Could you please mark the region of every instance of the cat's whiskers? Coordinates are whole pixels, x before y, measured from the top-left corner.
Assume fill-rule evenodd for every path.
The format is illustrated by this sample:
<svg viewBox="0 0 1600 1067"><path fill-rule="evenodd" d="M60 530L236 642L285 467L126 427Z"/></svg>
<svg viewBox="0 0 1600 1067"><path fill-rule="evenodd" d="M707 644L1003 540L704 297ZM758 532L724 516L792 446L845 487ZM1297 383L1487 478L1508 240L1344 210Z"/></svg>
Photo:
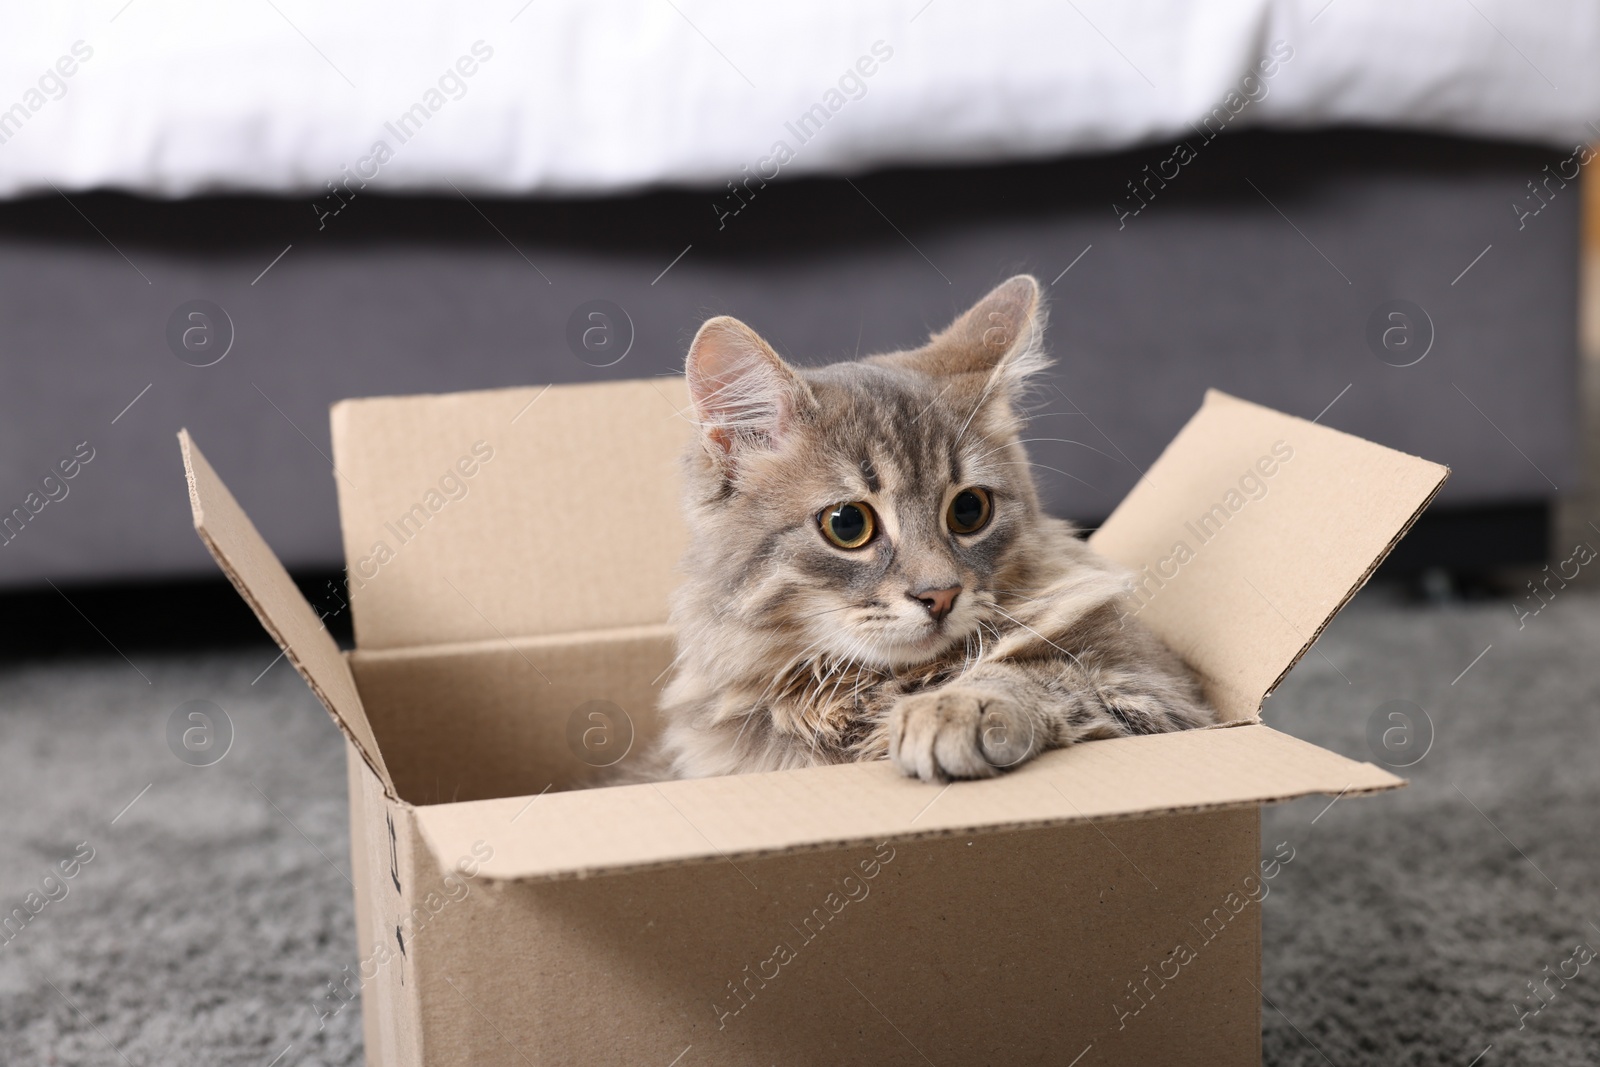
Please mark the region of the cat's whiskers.
<svg viewBox="0 0 1600 1067"><path fill-rule="evenodd" d="M687 647L678 649L674 656L667 666L650 683L653 688L665 676L684 659L689 650Z"/></svg>
<svg viewBox="0 0 1600 1067"><path fill-rule="evenodd" d="M873 683L861 676L859 664L857 672L851 691L848 695L853 710L859 713L862 692L870 688ZM881 635L865 635L865 641L867 648L867 655L876 660L881 657L882 651L880 646L883 639ZM875 668L864 668L881 677L882 673Z"/></svg>
<svg viewBox="0 0 1600 1067"><path fill-rule="evenodd" d="M835 677L833 687L828 696L828 702L832 701L837 694L839 686L855 662L860 651L865 651L865 636L857 634L851 637L849 649L845 659L838 666L833 673ZM820 687L818 695L820 704L821 693Z"/></svg>
<svg viewBox="0 0 1600 1067"><path fill-rule="evenodd" d="M970 462L975 464L981 462L991 456L1004 451L1010 447L1014 442L1007 441L971 459Z"/></svg>
<svg viewBox="0 0 1600 1067"><path fill-rule="evenodd" d="M810 676L795 702L800 705L802 713L813 704L813 700L811 694L814 687L820 692L821 687L831 675L831 668L824 662L819 661L812 664Z"/></svg>
<svg viewBox="0 0 1600 1067"><path fill-rule="evenodd" d="M811 750L813 758L826 728L836 743L840 740L840 731L829 712L843 706L837 703L840 686L849 678L852 684L844 697L858 708L861 691L869 685L862 676L863 671L880 672L865 665L864 658L877 659L881 653L881 637L869 634L854 634L844 656L833 664L818 686L817 702L808 709L814 713ZM828 693L826 700L822 699L821 687L829 678L833 678L833 687Z"/></svg>
<svg viewBox="0 0 1600 1067"><path fill-rule="evenodd" d="M800 651L790 658L778 672L780 676L789 670L810 651L827 642L833 636L826 634L813 641ZM839 607L822 610L793 620L795 623L809 621L818 617L847 610L867 610L868 605L847 604Z"/></svg>
<svg viewBox="0 0 1600 1067"><path fill-rule="evenodd" d="M774 674L768 685L757 698L758 702L764 702L767 697L773 693L774 689L788 679L792 670L805 659L808 653L824 643L829 639L829 635L825 635L812 642L793 656L781 667Z"/></svg>
<svg viewBox="0 0 1600 1067"><path fill-rule="evenodd" d="M999 626L992 621L987 623L991 637L992 637L994 646L998 647L1003 639L1003 635Z"/></svg>
<svg viewBox="0 0 1600 1067"><path fill-rule="evenodd" d="M1073 474L1039 462L1029 460L1025 461L1009 461L995 465L1000 466L1029 466L1041 468L1074 480L1098 493L1103 491L1097 486Z"/></svg>
<svg viewBox="0 0 1600 1067"><path fill-rule="evenodd" d="M814 710L820 701L822 690L833 677L843 669L848 660L824 656L812 663L812 679L801 693L802 717L808 710ZM808 696L814 684L817 696L813 700Z"/></svg>
<svg viewBox="0 0 1600 1067"><path fill-rule="evenodd" d="M976 458L980 461L988 456L1004 450L1014 445L1023 445L1029 443L1063 443L1080 446L1097 453L1114 462L1119 462L1116 458L1093 446L1077 440L1057 438L1028 438L1008 441Z"/></svg>
<svg viewBox="0 0 1600 1067"><path fill-rule="evenodd" d="M959 445L960 441L978 413L987 402L1000 377L999 375L991 375L986 382L976 402L954 438L953 445Z"/></svg>
<svg viewBox="0 0 1600 1067"><path fill-rule="evenodd" d="M857 686L852 694L854 705L859 708L861 694L864 689L870 688L873 683L866 679L858 678ZM874 638L869 652L875 661L881 660L880 638ZM876 667L868 669L880 679L889 676Z"/></svg>
<svg viewBox="0 0 1600 1067"><path fill-rule="evenodd" d="M811 720L812 733L810 751L814 758L826 723L823 705L819 702L808 709L813 712Z"/></svg>
<svg viewBox="0 0 1600 1067"><path fill-rule="evenodd" d="M997 589L993 593L986 606L993 612L1004 615L1009 618L1017 625L1022 625L1021 620L1009 615L1002 609L998 600L999 596L1015 597L1025 602L1021 605L1012 605L1010 609L1024 616L1029 615L1031 610L1037 605L1049 605L1050 601L1046 598L1032 596L1014 591Z"/></svg>
<svg viewBox="0 0 1600 1067"><path fill-rule="evenodd" d="M1076 654L1054 642L1020 620L996 607L995 610L1005 617L1059 651L1072 660L1092 686L1093 682L1088 669Z"/></svg>
<svg viewBox="0 0 1600 1067"><path fill-rule="evenodd" d="M991 595L1005 595L1018 597L1033 602L1039 602L1040 598L1035 597L1013 590L1001 589L997 588L989 591Z"/></svg>
<svg viewBox="0 0 1600 1067"><path fill-rule="evenodd" d="M864 605L850 604L846 604L839 607L819 611L809 615L802 616L792 621L796 622L805 622L818 617L846 610L864 608Z"/></svg>
<svg viewBox="0 0 1600 1067"><path fill-rule="evenodd" d="M748 711L741 726L734 739L732 747L737 748L743 734L751 722L760 714L767 710L764 703L757 701Z"/></svg>
<svg viewBox="0 0 1600 1067"><path fill-rule="evenodd" d="M814 760L817 748L820 741L825 718L824 709L820 700L822 685L826 684L827 679L837 674L842 677L842 672L849 660L847 659L830 667L828 673L824 675L818 684L817 701L803 710L812 712L812 731L810 751ZM852 638L852 647L859 638Z"/></svg>

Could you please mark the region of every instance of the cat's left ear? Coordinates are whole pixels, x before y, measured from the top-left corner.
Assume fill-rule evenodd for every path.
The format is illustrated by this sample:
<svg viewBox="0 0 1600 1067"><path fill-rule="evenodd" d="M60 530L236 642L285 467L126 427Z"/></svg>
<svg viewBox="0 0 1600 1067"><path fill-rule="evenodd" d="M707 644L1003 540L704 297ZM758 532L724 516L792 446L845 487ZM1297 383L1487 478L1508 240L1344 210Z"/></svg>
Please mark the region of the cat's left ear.
<svg viewBox="0 0 1600 1067"><path fill-rule="evenodd" d="M737 319L720 315L705 322L692 342L686 362L686 376L697 419L714 454L731 460L741 450L775 448L790 430L809 394L799 377L754 330Z"/></svg>
<svg viewBox="0 0 1600 1067"><path fill-rule="evenodd" d="M986 392L1014 399L1028 379L1050 365L1042 344L1046 315L1040 286L1032 275L1017 275L1000 284L931 340L929 345L919 353L922 370L937 376L980 374L988 379Z"/></svg>

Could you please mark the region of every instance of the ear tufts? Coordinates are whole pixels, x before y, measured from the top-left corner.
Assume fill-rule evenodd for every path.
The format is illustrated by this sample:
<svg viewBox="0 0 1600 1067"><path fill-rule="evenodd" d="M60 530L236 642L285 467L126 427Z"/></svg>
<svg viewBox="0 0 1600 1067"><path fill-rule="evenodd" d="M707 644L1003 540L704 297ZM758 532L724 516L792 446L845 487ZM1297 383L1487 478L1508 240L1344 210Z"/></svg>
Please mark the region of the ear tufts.
<svg viewBox="0 0 1600 1067"><path fill-rule="evenodd" d="M730 456L742 448L773 449L791 429L798 407L808 393L796 374L753 329L736 319L721 315L704 323L692 341L686 363L686 376L695 411L708 443L721 455Z"/></svg>
<svg viewBox="0 0 1600 1067"><path fill-rule="evenodd" d="M928 346L919 352L919 365L925 372L938 376L981 374L991 378L988 390L1013 396L1030 378L1050 365L1043 343L1046 314L1039 282L1030 275L1017 275L1000 284L942 331L932 337Z"/></svg>

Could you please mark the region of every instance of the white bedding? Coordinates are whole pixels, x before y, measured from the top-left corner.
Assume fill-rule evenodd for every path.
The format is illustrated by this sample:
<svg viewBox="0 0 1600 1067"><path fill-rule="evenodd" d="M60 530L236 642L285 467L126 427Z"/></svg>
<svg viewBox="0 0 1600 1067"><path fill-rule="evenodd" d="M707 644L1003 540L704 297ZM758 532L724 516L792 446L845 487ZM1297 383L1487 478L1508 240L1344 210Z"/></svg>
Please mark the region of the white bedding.
<svg viewBox="0 0 1600 1067"><path fill-rule="evenodd" d="M720 186L745 174L849 173L890 164L1018 159L1119 148L1213 129L1355 123L1515 138L1563 147L1600 138L1600 4L1571 0L1530 5L1509 0L1149 0L1139 4L1099 0L822 0L805 8L714 0L502 0L481 4L318 4L308 0L100 0L94 3L10 4L0 39L0 151L0 196L106 186L165 197L207 191L326 192L326 183L364 180L381 189L591 193L663 183Z"/></svg>

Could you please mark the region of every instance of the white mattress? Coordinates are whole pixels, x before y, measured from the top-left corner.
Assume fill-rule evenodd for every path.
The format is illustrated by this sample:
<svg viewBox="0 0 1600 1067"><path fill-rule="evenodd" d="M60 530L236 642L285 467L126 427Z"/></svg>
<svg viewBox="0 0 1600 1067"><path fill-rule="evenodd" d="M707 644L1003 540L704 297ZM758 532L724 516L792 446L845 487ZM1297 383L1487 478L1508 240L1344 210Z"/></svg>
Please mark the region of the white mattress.
<svg viewBox="0 0 1600 1067"><path fill-rule="evenodd" d="M824 0L808 5L751 5L730 0L502 0L481 4L320 4L305 0L133 0L11 5L0 50L0 196L106 186L164 197L219 190L314 193L360 169L376 189L512 193L601 192L658 184L721 186L745 172L837 174L902 163L1012 160L1109 149L1255 126L1381 125L1529 140L1561 148L1600 137L1600 5L1568 0L1529 5L1508 0L1148 0L1139 4L1099 0ZM1277 59L1270 78L1243 81L1264 57ZM448 72L478 47L470 78ZM808 111L817 117L804 140L791 127ZM382 141L391 157L380 164L372 150ZM421 104L405 131L396 121Z"/></svg>

